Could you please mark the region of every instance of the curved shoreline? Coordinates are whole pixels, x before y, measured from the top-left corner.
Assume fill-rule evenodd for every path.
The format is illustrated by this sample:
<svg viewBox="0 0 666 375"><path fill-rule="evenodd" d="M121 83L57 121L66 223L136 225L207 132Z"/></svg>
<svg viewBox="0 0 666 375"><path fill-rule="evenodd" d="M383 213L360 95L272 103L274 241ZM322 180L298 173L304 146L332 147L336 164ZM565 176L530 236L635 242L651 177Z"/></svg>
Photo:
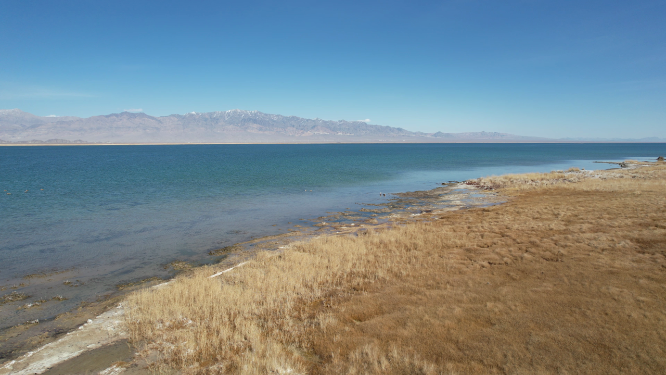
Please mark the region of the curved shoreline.
<svg viewBox="0 0 666 375"><path fill-rule="evenodd" d="M126 333L119 329L118 322L123 311L121 306L100 315L77 330L69 333L64 337L54 342L50 343L15 360L4 364L0 368L0 374L9 373L35 373L35 371L44 371L67 359L75 357L87 350L93 350L126 337ZM331 225L321 232L327 234L346 234L355 233L362 229L385 227L430 217L446 211L498 203L497 197L494 193L476 189L478 188L460 183L444 192L439 188L426 191L396 194L397 199L404 208L400 214L392 212L388 213L386 222L373 224L365 223L358 223ZM256 243L273 239L270 237L248 241ZM70 345L73 340L78 341L80 345ZM308 233L309 238L318 233ZM431 206L424 205L429 199ZM468 189L464 194L459 189ZM230 271L233 267L219 273ZM107 335L101 339L100 335ZM472 196L479 193L481 196ZM86 336L88 341L82 339ZM66 350L61 350L64 345ZM439 209L435 207L439 203ZM481 198L491 198L485 200Z"/></svg>
<svg viewBox="0 0 666 375"><path fill-rule="evenodd" d="M397 193L389 202L375 206L391 206L388 210L377 209L382 215L376 215L375 222L369 222L368 218L358 215L362 209L356 210L353 215L349 215L349 211L335 213L320 217L316 221L320 219L327 220L315 230L300 231L268 236L250 240L230 246L243 248L235 251L223 262L231 266L210 277L218 276L242 265L260 250L278 251L291 243L323 235L348 235L362 230L386 228L412 221L425 219L429 216L448 211L499 203L495 193L484 192L462 183L455 183L424 191ZM121 329L119 323L124 313L123 306L119 305L87 321L82 325L68 332L64 336L6 362L0 366L0 375L9 374L31 374L42 373L85 352L98 349L118 341L127 339L127 332ZM166 282L144 287L157 288L168 284L181 274L177 274Z"/></svg>

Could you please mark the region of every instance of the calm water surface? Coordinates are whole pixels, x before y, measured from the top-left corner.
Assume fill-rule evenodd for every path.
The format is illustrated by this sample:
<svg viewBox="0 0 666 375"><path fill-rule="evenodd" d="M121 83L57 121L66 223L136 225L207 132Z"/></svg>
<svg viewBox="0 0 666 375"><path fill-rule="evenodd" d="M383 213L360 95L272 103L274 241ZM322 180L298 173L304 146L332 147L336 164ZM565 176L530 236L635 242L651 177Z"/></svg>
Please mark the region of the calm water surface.
<svg viewBox="0 0 666 375"><path fill-rule="evenodd" d="M4 295L14 286L33 297L26 302L61 295L69 299L48 308L17 311L15 306L0 307L0 328L62 312L83 301L112 290L116 284L155 275L164 277L168 275L162 266L174 260L205 261L209 250L261 236L282 233L301 218L311 219L331 211L363 208L358 203L378 203L391 197L380 197L379 192L388 193L435 188L438 183L496 174L566 169L572 166L589 169L606 169L608 164L592 164L594 160L654 159L666 153L665 144L331 144L327 145L236 145L0 147L0 286ZM29 273L63 271L73 284L51 283L22 279Z"/></svg>

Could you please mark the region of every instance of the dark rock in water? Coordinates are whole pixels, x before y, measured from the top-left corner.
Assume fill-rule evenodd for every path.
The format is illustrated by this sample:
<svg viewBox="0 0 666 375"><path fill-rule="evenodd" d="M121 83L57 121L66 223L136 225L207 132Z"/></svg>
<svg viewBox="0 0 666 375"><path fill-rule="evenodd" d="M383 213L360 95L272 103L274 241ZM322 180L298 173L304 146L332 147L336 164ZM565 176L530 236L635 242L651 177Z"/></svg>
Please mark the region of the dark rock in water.
<svg viewBox="0 0 666 375"><path fill-rule="evenodd" d="M664 157L663 156L659 156L657 159L657 161L663 162L664 161Z"/></svg>
<svg viewBox="0 0 666 375"><path fill-rule="evenodd" d="M625 163L623 162L621 162L617 164L622 168L625 168L629 166Z"/></svg>

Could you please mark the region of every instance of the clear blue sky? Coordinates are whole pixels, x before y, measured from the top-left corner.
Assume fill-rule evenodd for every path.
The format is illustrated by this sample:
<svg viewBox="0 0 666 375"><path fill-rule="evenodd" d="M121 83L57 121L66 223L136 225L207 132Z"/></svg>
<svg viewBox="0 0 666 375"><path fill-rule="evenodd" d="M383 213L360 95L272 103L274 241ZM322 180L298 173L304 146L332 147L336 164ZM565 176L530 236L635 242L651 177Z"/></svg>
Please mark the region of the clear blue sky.
<svg viewBox="0 0 666 375"><path fill-rule="evenodd" d="M468 0L418 1L194 1L88 0L82 1L0 0L0 109L17 108L39 115L71 115L85 117L137 109L154 116L191 112L207 112L235 108L311 118L358 120L428 132L496 131L547 137L666 137L666 1Z"/></svg>

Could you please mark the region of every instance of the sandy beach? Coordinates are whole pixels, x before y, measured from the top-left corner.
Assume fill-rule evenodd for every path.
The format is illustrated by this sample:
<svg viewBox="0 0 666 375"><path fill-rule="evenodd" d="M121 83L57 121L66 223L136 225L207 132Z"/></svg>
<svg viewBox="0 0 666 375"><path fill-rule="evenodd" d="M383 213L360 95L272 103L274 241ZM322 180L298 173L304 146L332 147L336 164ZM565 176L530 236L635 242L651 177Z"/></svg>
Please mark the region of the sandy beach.
<svg viewBox="0 0 666 375"><path fill-rule="evenodd" d="M304 236L298 233L259 241L253 253L229 257L221 264L188 270L169 283L140 290L61 338L0 366L0 374L69 373L139 374L160 371L167 373L520 373L584 372L589 373L664 373L664 322L666 312L664 237L666 167L661 163L627 163L631 168L592 172L577 170L476 179L428 191L398 194L393 208L377 207L377 216L335 226L324 216L318 232Z"/></svg>

